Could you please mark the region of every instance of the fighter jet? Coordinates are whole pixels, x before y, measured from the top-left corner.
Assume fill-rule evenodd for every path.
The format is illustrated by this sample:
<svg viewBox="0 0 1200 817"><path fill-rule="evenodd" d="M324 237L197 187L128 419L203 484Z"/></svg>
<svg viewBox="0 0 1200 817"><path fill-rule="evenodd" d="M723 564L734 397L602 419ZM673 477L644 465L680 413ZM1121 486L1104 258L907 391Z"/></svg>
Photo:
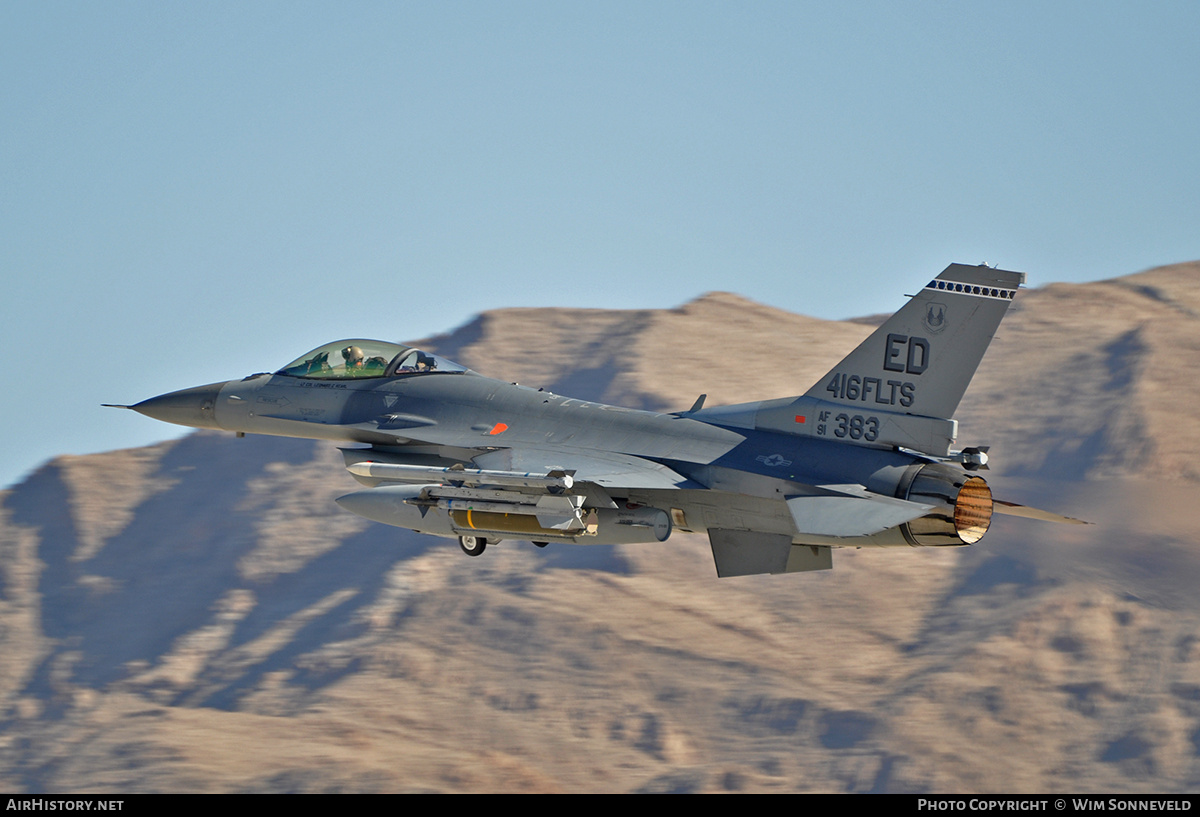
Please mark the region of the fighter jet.
<svg viewBox="0 0 1200 817"><path fill-rule="evenodd" d="M365 487L335 500L347 511L377 522L457 540L472 557L501 540L595 544L665 542L675 531L707 533L719 577L830 569L834 547L964 546L981 541L995 512L1060 522L1080 521L994 499L980 472L988 468L988 447L954 448L959 429L952 416L1025 275L989 267L951 264L814 385L800 396L706 408L702 394L688 411L661 413L605 405L486 377L429 351L377 340L347 339L322 345L276 371L169 393L124 408L167 422L198 428L340 441L348 471Z"/></svg>

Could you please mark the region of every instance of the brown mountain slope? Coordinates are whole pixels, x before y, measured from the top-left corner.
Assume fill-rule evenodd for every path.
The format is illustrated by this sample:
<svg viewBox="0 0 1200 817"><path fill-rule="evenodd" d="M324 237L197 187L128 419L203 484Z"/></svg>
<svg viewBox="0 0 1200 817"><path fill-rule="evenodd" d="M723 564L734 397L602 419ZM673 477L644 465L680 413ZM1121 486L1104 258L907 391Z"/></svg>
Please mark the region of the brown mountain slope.
<svg viewBox="0 0 1200 817"><path fill-rule="evenodd" d="M797 315L752 302L731 293L710 293L675 310L618 312L587 310L511 309L491 312L452 334L429 340L429 346L484 373L569 395L637 407L687 409L701 392L708 393L708 405L768 398L803 391L809 382L825 372L869 333L867 327Z"/></svg>
<svg viewBox="0 0 1200 817"><path fill-rule="evenodd" d="M1022 292L960 410L964 443L992 442L998 492L1095 519L1097 526L1064 528L1002 518L982 544L968 550L840 551L829 574L716 580L705 540L675 535L663 546L533 548L513 541L467 560L453 544L369 523L341 512L331 499L354 487L333 447L310 442L206 433L136 451L56 459L0 498L0 786L23 791L421 791L1184 791L1200 786L1200 656L1194 453L1200 441L1187 400L1197 370L1194 342L1196 264L1083 286ZM434 340L438 350L478 370L565 393L637 405L685 407L702 391L715 403L799 393L868 333L867 324L818 321L716 293L672 311L502 310Z"/></svg>
<svg viewBox="0 0 1200 817"><path fill-rule="evenodd" d="M1099 476L1130 475L1168 479L1200 480L1200 380L1195 376L1200 355L1200 263L1188 263L1088 285L1057 284L1023 293L989 353L959 415L964 427L986 429L1002 452L1005 467L1057 476Z"/></svg>

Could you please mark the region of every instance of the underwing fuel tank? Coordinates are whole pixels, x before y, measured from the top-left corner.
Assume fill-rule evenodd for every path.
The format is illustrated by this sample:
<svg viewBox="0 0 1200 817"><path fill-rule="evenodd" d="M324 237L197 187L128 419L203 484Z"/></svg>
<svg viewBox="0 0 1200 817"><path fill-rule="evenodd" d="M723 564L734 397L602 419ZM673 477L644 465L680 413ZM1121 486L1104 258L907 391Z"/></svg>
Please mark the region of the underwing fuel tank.
<svg viewBox="0 0 1200 817"><path fill-rule="evenodd" d="M535 506L513 503L474 502L487 510L472 509L463 499L450 502L429 496L443 487L439 485L386 485L349 494L336 499L339 505L350 512L373 521L439 536L488 535L493 538L507 538L563 541L581 544L627 544L665 541L673 531L669 515L660 509L646 506L624 506L616 508L584 509L579 528L546 527L534 511Z"/></svg>

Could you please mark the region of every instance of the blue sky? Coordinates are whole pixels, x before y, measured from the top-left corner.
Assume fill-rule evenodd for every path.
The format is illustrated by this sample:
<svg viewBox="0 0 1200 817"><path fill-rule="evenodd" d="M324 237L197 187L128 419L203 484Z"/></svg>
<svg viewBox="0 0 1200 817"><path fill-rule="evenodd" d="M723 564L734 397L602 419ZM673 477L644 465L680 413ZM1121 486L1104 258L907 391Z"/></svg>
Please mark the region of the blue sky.
<svg viewBox="0 0 1200 817"><path fill-rule="evenodd" d="M730 290L785 309L834 319L891 310L951 260L1027 271L1031 284L1102 279L1200 256L1200 5L1195 2L809 3L803 2L29 3L0 0L0 270L6 295L0 337L16 371L0 410L4 439L0 485L9 485L50 456L140 445L185 431L101 406L277 367L310 348L347 335L409 340L453 328L480 311L504 306L673 307L710 290Z"/></svg>

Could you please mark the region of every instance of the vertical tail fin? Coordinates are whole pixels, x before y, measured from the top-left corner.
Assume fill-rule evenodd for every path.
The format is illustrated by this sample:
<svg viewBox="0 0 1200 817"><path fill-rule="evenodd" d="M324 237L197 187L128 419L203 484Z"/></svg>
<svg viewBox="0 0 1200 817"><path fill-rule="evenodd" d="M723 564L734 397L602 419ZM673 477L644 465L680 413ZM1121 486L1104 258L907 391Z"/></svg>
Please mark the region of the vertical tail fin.
<svg viewBox="0 0 1200 817"><path fill-rule="evenodd" d="M1018 287L1024 282L1025 274L980 266L953 264L948 267L810 389L804 396L831 403L943 419L951 419Z"/></svg>
<svg viewBox="0 0 1200 817"><path fill-rule="evenodd" d="M723 426L754 429L877 447L907 448L936 456L949 456L958 432L953 416L999 324L1025 277L1024 273L952 264L882 325L802 396L697 410L690 417Z"/></svg>

